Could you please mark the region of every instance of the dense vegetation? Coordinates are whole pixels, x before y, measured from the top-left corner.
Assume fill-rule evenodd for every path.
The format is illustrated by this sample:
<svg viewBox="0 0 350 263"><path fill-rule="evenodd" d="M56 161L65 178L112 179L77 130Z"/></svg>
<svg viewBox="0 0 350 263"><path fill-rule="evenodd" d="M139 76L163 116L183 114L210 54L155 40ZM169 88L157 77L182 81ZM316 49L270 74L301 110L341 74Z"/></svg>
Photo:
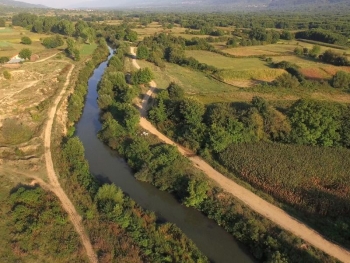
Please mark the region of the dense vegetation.
<svg viewBox="0 0 350 263"><path fill-rule="evenodd" d="M160 189L174 194L184 205L193 207L201 211L209 217L214 219L238 240L245 244L256 258L262 262L317 262L321 261L332 262L334 261L321 253L314 251L311 247L307 251L300 248L301 240L288 235L267 220L263 219L236 200L219 189L211 186L210 182L197 170L172 146L166 145L146 136L138 136L143 132L138 129L139 114L131 104L138 91L137 87L128 85L125 81L124 72L118 72L113 66L107 69L99 86L99 104L103 112L102 116L103 126L99 134L100 139L126 158L128 164L135 172L135 177L140 180L151 183ZM204 108L197 105L192 106L192 101L184 101L182 105L177 108L172 108L171 111L186 115L186 124L190 129L196 122L199 115L204 112ZM180 98L184 95L184 91L173 84L169 89L169 96ZM162 114L154 113L158 118L162 119ZM119 56L123 56L123 52L119 51ZM131 97L125 94L134 94Z"/></svg>
<svg viewBox="0 0 350 263"><path fill-rule="evenodd" d="M346 245L350 245L347 240L344 230L349 223L345 216L349 201L349 190L346 183L348 179L343 168L343 161L335 162L334 158L344 160L348 149L337 149L315 148L310 146L328 147L333 146L348 147L349 139L349 126L348 122L349 108L339 104L310 100L300 100L294 103L286 112L282 112L273 107L261 98L255 97L250 104L217 104L205 106L199 102L185 97L183 88L172 82L165 91L160 92L149 114L150 119L155 123L160 130L182 144L197 151L207 158L216 160L227 169L257 188L270 194L278 200L289 205L302 212L302 216L309 220L328 236ZM323 159L323 165L327 164L328 169L318 172ZM331 157L327 163L322 155ZM276 142L266 144L256 142ZM324 217L321 221L319 215Z"/></svg>
<svg viewBox="0 0 350 263"><path fill-rule="evenodd" d="M8 242L9 250L6 254L4 252L6 248L3 247L0 253L0 260L3 262L26 262L30 261L37 262L88 262L84 255L85 251L81 245L79 238L69 220L67 215L61 207L60 204L53 194L45 191L39 187L20 186L19 184L18 188L14 188L9 195L8 199L0 204L2 205L1 213L4 218L6 217L7 225L6 231L8 235L4 233L3 238L9 238Z"/></svg>
<svg viewBox="0 0 350 263"><path fill-rule="evenodd" d="M312 30L297 32L295 36L297 38L313 40L327 43L331 44L342 45L346 45L348 42L348 38L340 34L334 33L330 31L323 30L311 29Z"/></svg>
<svg viewBox="0 0 350 263"><path fill-rule="evenodd" d="M74 137L67 140L62 146L62 151L59 162L60 172L65 189L72 198L78 210L82 215L89 231L90 237L97 252L100 262L209 262L195 246L175 225L167 223L158 223L155 215L141 208L131 199L123 194L121 190L113 185L100 185L90 173L88 164L84 157L84 149L82 143ZM86 91L86 83L93 69L106 55L106 44L100 40L100 46L95 51L91 65L86 66L79 74L76 89L69 101L69 120L74 123L80 116ZM122 106L115 109L119 114L137 115L137 111ZM121 58L116 56L109 61L110 69L120 69ZM128 102L128 97L133 98L126 86L119 93L125 95L124 100ZM127 119L125 125L132 130L138 119L131 121ZM119 81L124 81L124 74L118 75L113 76ZM103 100L99 100L100 105ZM106 99L108 103L108 95Z"/></svg>

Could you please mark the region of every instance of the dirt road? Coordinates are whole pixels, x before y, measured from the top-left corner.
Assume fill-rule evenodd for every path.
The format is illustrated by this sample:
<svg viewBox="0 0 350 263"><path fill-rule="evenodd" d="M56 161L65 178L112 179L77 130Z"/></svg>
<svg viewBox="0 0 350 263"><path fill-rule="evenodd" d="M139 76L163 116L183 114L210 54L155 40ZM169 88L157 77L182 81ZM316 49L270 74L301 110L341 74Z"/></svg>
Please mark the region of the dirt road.
<svg viewBox="0 0 350 263"><path fill-rule="evenodd" d="M229 193L243 202L253 210L269 219L284 229L289 231L319 249L345 263L350 263L350 252L347 250L325 239L318 233L301 222L291 216L281 209L271 204L223 175L214 169L202 159L200 157L191 155L191 151L184 148L174 142L161 133L147 120L145 118L147 110L147 102L157 84L154 81L150 83L151 88L147 93L142 101L141 118L140 123L141 127L158 137L161 140L168 144L175 145L181 153L189 158L196 167L204 172L207 176L213 180L222 188ZM133 59L133 65L138 66L135 68L140 68L135 59ZM135 57L135 49L131 47L131 52Z"/></svg>
<svg viewBox="0 0 350 263"><path fill-rule="evenodd" d="M70 219L81 239L83 245L85 249L90 262L94 263L98 263L97 257L94 251L89 238L84 229L80 215L77 212L74 206L60 185L59 181L54 169L51 153L51 135L53 123L56 113L58 105L66 91L69 84L71 75L74 68L73 64L67 76L65 84L60 93L55 100L49 112L48 119L45 127L44 136L45 157L47 173L49 180L50 190L54 192L59 199L65 211L67 212Z"/></svg>

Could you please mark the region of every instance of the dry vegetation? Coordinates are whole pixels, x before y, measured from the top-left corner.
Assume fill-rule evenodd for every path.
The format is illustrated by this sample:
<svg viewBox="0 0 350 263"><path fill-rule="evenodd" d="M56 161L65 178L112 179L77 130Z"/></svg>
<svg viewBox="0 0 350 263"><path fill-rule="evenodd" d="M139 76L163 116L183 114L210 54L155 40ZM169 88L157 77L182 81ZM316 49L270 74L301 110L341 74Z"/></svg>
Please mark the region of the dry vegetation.
<svg viewBox="0 0 350 263"><path fill-rule="evenodd" d="M31 171L36 173L43 178L45 177L45 166L43 166L43 126L47 117L47 111L54 97L63 85L70 66L67 61L58 60L55 57L38 63L27 63L21 64L19 69L6 69L11 75L11 80L5 80L0 73L0 79L1 84L0 89L0 164L6 167L11 167L20 171ZM0 68L0 72L4 70Z"/></svg>

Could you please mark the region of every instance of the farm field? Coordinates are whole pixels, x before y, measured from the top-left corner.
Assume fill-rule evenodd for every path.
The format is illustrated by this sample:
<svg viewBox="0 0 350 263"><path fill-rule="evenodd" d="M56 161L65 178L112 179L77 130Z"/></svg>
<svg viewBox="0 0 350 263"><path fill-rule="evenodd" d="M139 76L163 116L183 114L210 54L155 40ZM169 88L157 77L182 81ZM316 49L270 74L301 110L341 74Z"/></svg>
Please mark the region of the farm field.
<svg viewBox="0 0 350 263"><path fill-rule="evenodd" d="M254 96L259 96L269 101L275 105L291 104L292 102L301 98L311 98L321 100L329 100L344 103L350 103L350 94L345 93L340 90L334 89L304 89L300 87L292 90L288 89L265 88L255 87L253 86L259 83L258 78L265 79L272 74L276 74L272 78L284 73L285 71L281 69L273 69L268 67L264 62L257 58L230 58L214 53L206 51L186 51L186 54L195 54L199 60L199 54L205 54L211 56L203 58L199 62L214 62L210 65L223 66L227 68L220 73L229 75L225 81L229 83L221 82L201 72L169 63L165 63L166 67L162 69L149 62L142 60L138 60L141 67L148 67L153 71L158 88L164 89L173 81L177 83L184 88L189 97L193 97L205 103L226 102L241 101L250 102ZM334 74L340 68L321 63L326 69L333 70ZM229 68L234 66L239 67L240 64L241 71L236 71ZM253 69L255 64L261 67L261 70ZM239 63L236 61L244 61L244 63ZM227 62L232 62L230 67Z"/></svg>
<svg viewBox="0 0 350 263"><path fill-rule="evenodd" d="M186 51L187 56L193 57L199 61L199 62L214 66L221 70L218 74L224 81L230 84L240 87L248 87L260 82L270 82L274 80L285 72L284 70L272 68L264 61L259 58L234 58L226 57L222 55L207 51L192 50L190 51Z"/></svg>
<svg viewBox="0 0 350 263"><path fill-rule="evenodd" d="M303 42L295 40L289 41L281 41L276 44L262 45L245 47L227 48L225 43L214 43L213 46L222 51L235 56L240 56L244 57L249 56L273 56L292 55L294 54L293 50L297 47L312 49L313 44ZM344 54L350 54L350 49L346 50L342 50L334 48L330 48L325 46L321 46L321 52L330 49L338 53Z"/></svg>

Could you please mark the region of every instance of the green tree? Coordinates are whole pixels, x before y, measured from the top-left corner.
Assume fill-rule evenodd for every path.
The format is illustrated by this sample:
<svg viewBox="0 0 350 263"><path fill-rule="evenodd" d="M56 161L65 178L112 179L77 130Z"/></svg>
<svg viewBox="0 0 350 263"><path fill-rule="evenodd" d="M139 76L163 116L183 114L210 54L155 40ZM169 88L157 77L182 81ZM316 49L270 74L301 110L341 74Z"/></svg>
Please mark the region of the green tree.
<svg viewBox="0 0 350 263"><path fill-rule="evenodd" d="M278 87L285 88L293 89L298 87L300 84L297 78L288 73L285 73L276 78L275 82L274 80L274 85Z"/></svg>
<svg viewBox="0 0 350 263"><path fill-rule="evenodd" d="M167 88L168 94L169 94L169 98L173 100L179 100L184 98L185 93L182 87L175 83L176 82L171 82Z"/></svg>
<svg viewBox="0 0 350 263"><path fill-rule="evenodd" d="M144 45L140 45L139 47L138 45L137 52L137 58L140 59L148 59L150 54L149 55L149 51L148 48Z"/></svg>
<svg viewBox="0 0 350 263"><path fill-rule="evenodd" d="M27 45L28 45L32 44L32 40L28 37L27 36L23 36L21 39L21 43Z"/></svg>
<svg viewBox="0 0 350 263"><path fill-rule="evenodd" d="M187 98L182 101L181 100L180 108L180 112L182 115L184 122L185 125L191 125L196 127L199 126L202 121L205 110L205 108L203 104L197 101L192 99Z"/></svg>
<svg viewBox="0 0 350 263"><path fill-rule="evenodd" d="M19 53L19 57L26 60L29 59L30 59L31 55L32 55L32 51L30 49L24 48L26 49L22 49Z"/></svg>
<svg viewBox="0 0 350 263"><path fill-rule="evenodd" d="M204 181L194 180L193 179L189 181L187 190L188 194L188 195L184 200L184 204L188 207L196 207L202 203L207 197L207 191L209 190L209 186L207 182L208 181Z"/></svg>
<svg viewBox="0 0 350 263"><path fill-rule="evenodd" d="M154 77L152 71L147 67L143 69L140 69L137 71L132 75L132 79L134 84L146 84L150 82Z"/></svg>
<svg viewBox="0 0 350 263"><path fill-rule="evenodd" d="M321 51L321 47L318 45L314 45L310 51L309 52L309 56L315 58L316 58L320 55Z"/></svg>
<svg viewBox="0 0 350 263"><path fill-rule="evenodd" d="M149 112L149 116L152 121L156 123L160 123L164 122L167 118L166 108L165 107L163 99L159 99L157 102L157 106L152 107L152 108Z"/></svg>
<svg viewBox="0 0 350 263"><path fill-rule="evenodd" d="M330 146L337 145L340 139L340 133L339 135L341 111L338 105L324 102L309 100L298 100L292 107L290 113L290 120L292 129L291 131L290 138L292 142L300 144Z"/></svg>
<svg viewBox="0 0 350 263"><path fill-rule="evenodd" d="M333 77L330 82L333 87L335 88L344 89L350 89L350 74L343 71L338 71Z"/></svg>
<svg viewBox="0 0 350 263"><path fill-rule="evenodd" d="M5 27L6 25L5 20L2 18L0 18L0 27Z"/></svg>

